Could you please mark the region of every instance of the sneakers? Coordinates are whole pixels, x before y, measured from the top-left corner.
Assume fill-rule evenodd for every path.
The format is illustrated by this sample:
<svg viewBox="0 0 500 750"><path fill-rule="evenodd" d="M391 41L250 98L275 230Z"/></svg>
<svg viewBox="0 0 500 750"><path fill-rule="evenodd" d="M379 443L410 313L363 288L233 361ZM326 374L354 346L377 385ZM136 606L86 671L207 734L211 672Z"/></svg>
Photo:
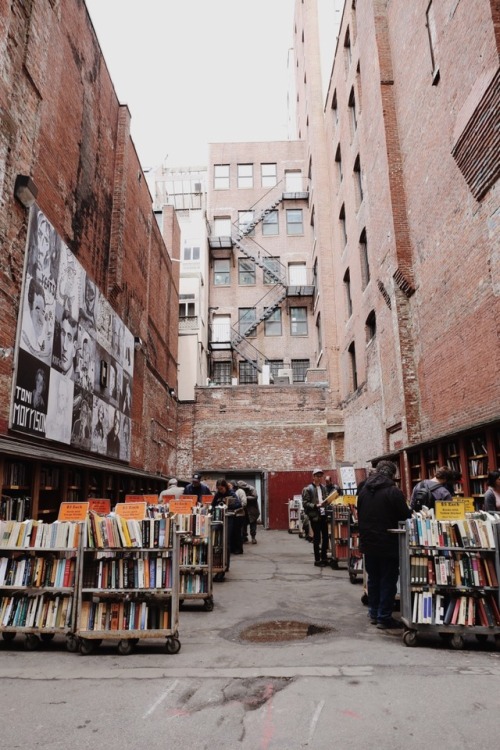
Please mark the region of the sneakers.
<svg viewBox="0 0 500 750"><path fill-rule="evenodd" d="M317 567L324 567L328 565L328 563L327 561L319 560L320 561L315 561L314 564Z"/></svg>
<svg viewBox="0 0 500 750"><path fill-rule="evenodd" d="M255 537L252 537L251 543L253 544L257 544L257 541Z"/></svg>
<svg viewBox="0 0 500 750"><path fill-rule="evenodd" d="M397 629L401 629L405 627L402 622L393 618L389 618L389 619L377 622L377 628L382 630Z"/></svg>

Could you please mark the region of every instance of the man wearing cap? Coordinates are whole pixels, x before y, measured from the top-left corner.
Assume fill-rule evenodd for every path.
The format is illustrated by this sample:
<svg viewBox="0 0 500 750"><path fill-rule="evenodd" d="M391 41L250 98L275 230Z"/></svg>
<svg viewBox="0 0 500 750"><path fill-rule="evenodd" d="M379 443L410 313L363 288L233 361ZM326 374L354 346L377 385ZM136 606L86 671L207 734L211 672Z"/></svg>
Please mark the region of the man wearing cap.
<svg viewBox="0 0 500 750"><path fill-rule="evenodd" d="M191 482L184 489L184 495L193 495L197 497L197 503L201 504L202 500L202 496L212 496L212 492L208 486L201 481L202 477L199 473L193 473Z"/></svg>
<svg viewBox="0 0 500 750"><path fill-rule="evenodd" d="M303 508L310 521L313 532L313 545L315 561L314 565L318 567L325 567L328 563L327 559L328 539L328 520L327 520L325 499L327 495L326 487L322 484L323 472L322 468L315 468L312 474L312 483L303 488L302 492Z"/></svg>
<svg viewBox="0 0 500 750"><path fill-rule="evenodd" d="M178 480L175 478L171 478L168 482L167 489L162 491L159 496L158 500L159 504L163 504L168 502L168 497L172 497L177 498L184 494L184 489L178 485Z"/></svg>

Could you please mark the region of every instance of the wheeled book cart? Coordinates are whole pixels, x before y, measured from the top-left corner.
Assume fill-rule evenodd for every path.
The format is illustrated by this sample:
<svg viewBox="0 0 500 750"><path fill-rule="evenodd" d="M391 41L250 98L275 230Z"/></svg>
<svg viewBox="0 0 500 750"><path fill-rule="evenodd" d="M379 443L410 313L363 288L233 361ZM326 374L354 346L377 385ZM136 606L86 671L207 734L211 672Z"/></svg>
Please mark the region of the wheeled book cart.
<svg viewBox="0 0 500 750"><path fill-rule="evenodd" d="M302 531L301 526L301 522L302 500L300 496L296 496L288 501L288 533L293 534L295 533L300 534Z"/></svg>
<svg viewBox="0 0 500 750"><path fill-rule="evenodd" d="M357 509L351 506L351 512L349 518L349 526L348 535L349 541L348 564L348 573L351 584L354 584L363 580L364 565L363 556L359 548L359 528L357 520Z"/></svg>
<svg viewBox="0 0 500 750"><path fill-rule="evenodd" d="M212 585L213 579L212 559L212 514L203 515L195 513L190 516L182 515L178 517L179 524L177 533L179 540L179 602L181 606L187 601L202 600L205 611L212 611L214 606Z"/></svg>
<svg viewBox="0 0 500 750"><path fill-rule="evenodd" d="M178 591L179 574L177 534L173 533L173 525L170 518L149 518L134 522L109 516L101 519L94 518L94 526L87 524L87 539L83 549L78 588L78 604L76 636L81 655L91 654L104 641L116 641L119 654L128 655L141 640L165 639L165 651L170 654L178 653L181 647L178 635L179 606Z"/></svg>
<svg viewBox="0 0 500 750"><path fill-rule="evenodd" d="M76 588L80 565L80 549L82 526L76 522L55 522L51 524L29 519L23 522L11 521L0 521L0 631L4 640L13 641L18 633L25 636L25 649L32 650L38 648L42 642L49 642L57 635L65 636L68 650L73 651L76 607Z"/></svg>
<svg viewBox="0 0 500 750"><path fill-rule="evenodd" d="M440 521L414 517L400 524L399 533L401 618L405 626L403 640L406 646L414 646L427 634L438 634L444 642L454 649L463 649L467 637L472 636L482 642L493 636L496 644L500 645L499 556L499 523L481 514L472 514L467 519L455 521Z"/></svg>
<svg viewBox="0 0 500 750"><path fill-rule="evenodd" d="M228 526L226 516L226 509L222 507L213 509L212 514L211 532L212 540L211 548L212 552L212 576L214 582L220 582L224 581L226 573L229 569Z"/></svg>

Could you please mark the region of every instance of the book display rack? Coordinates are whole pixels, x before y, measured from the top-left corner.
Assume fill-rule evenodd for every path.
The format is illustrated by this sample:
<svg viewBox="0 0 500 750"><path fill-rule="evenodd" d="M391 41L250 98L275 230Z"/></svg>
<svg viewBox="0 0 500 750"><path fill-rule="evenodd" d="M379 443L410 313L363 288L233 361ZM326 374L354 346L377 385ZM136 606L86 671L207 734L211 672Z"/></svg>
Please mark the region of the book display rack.
<svg viewBox="0 0 500 750"><path fill-rule="evenodd" d="M348 571L350 582L354 584L363 579L364 568L363 561L363 556L359 548L359 530L357 514L357 507L354 505L350 505L349 526L348 528L349 542Z"/></svg>
<svg viewBox="0 0 500 750"><path fill-rule="evenodd" d="M225 575L229 568L228 526L226 515L226 509L223 507L217 507L212 512L211 535L212 565L212 576L214 582L220 582L225 579Z"/></svg>
<svg viewBox="0 0 500 750"><path fill-rule="evenodd" d="M212 545L212 517L206 507L194 507L192 514L179 514L175 519L179 541L179 601L181 606L185 601L199 600L203 601L204 609L208 611L213 611L212 576L212 564L213 560Z"/></svg>
<svg viewBox="0 0 500 750"><path fill-rule="evenodd" d="M464 648L466 636L472 635L481 641L493 636L496 643L500 643L499 554L499 521L492 515L474 513L461 520L434 520L415 516L400 525L399 535L400 551L400 580L402 620L405 626L403 641L408 646L415 646L420 635L435 632L454 649Z"/></svg>
<svg viewBox="0 0 500 750"><path fill-rule="evenodd" d="M0 519L22 521L30 518L31 514L32 500L31 496L32 480L32 475L31 464L24 462L11 461L5 460L1 468L2 480L0 507Z"/></svg>
<svg viewBox="0 0 500 750"><path fill-rule="evenodd" d="M296 496L288 501L288 533L301 533L301 522L300 522L302 506L302 501L300 496Z"/></svg>
<svg viewBox="0 0 500 750"><path fill-rule="evenodd" d="M18 633L25 635L25 649L32 650L37 649L41 642L52 640L57 634L66 636L66 644L69 651L73 651L76 607L76 585L79 575L80 563L81 523L57 521L51 524L29 519L23 522L12 521L0 521L0 631L5 641L12 641Z"/></svg>
<svg viewBox="0 0 500 750"><path fill-rule="evenodd" d="M179 610L178 587L179 575L178 552L178 540L170 517L136 519L113 515L102 517L91 511L88 515L79 579L76 635L81 655L91 654L104 640L118 640L118 652L124 655L130 653L140 640L165 638L165 651L171 655L179 652L181 645L178 636L178 614Z"/></svg>
<svg viewBox="0 0 500 750"><path fill-rule="evenodd" d="M330 518L332 557L336 562L336 567L338 567L338 563L344 563L348 569L349 553L349 533L350 517L351 513L349 505L343 504L331 504L332 512Z"/></svg>

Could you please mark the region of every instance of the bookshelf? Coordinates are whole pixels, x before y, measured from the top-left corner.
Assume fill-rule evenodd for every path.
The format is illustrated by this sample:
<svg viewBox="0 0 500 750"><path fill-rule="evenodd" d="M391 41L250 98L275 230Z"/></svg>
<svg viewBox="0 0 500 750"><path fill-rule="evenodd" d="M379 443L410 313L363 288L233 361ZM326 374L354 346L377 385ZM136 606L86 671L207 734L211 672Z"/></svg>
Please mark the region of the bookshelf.
<svg viewBox="0 0 500 750"><path fill-rule="evenodd" d="M498 551L499 541L499 523L475 513L462 520L439 521L414 516L400 525L400 583L402 620L405 626L403 637L406 646L415 646L421 635L436 633L452 648L459 649L464 648L466 636L472 635L481 641L492 635L497 643L500 636L500 608L499 589L500 571Z"/></svg>
<svg viewBox="0 0 500 750"><path fill-rule="evenodd" d="M61 485L61 472L60 468L51 464L41 464L39 471L38 510L38 516L47 522L54 522L57 518L60 503L63 499Z"/></svg>
<svg viewBox="0 0 500 750"><path fill-rule="evenodd" d="M113 514L104 517L90 511L87 518L78 589L78 607L76 631L80 653L84 655L91 654L105 640L117 641L118 654L130 654L140 640L165 638L165 651L170 654L178 653L181 646L178 636L178 581L179 577L177 536L169 517L148 518L140 520L125 519Z"/></svg>
<svg viewBox="0 0 500 750"><path fill-rule="evenodd" d="M295 533L300 533L300 515L302 507L302 502L300 497L295 497L288 501L288 533L292 534Z"/></svg>
<svg viewBox="0 0 500 750"><path fill-rule="evenodd" d="M226 509L223 507L213 508L212 514L211 533L212 565L212 575L214 583L224 581L225 575L229 568L228 524L226 518Z"/></svg>
<svg viewBox="0 0 500 750"><path fill-rule="evenodd" d="M462 462L460 450L460 444L458 440L445 443L443 447L445 465L458 474L463 474ZM461 480L454 483L454 496L460 496L464 494L462 483Z"/></svg>
<svg viewBox="0 0 500 750"><path fill-rule="evenodd" d="M181 606L185 601L202 600L205 611L213 611L212 576L212 517L207 507L198 507L190 514L179 514L175 518L179 540L179 601Z"/></svg>
<svg viewBox="0 0 500 750"><path fill-rule="evenodd" d="M349 505L341 504L332 504L331 525L332 562L335 561L335 567L338 567L338 563L344 563L348 567L349 551L349 535L350 509Z"/></svg>
<svg viewBox="0 0 500 750"><path fill-rule="evenodd" d="M30 517L32 513L32 467L31 463L18 461L12 461L4 459L0 467L2 475L1 497L0 504L0 519L22 521Z"/></svg>
<svg viewBox="0 0 500 750"><path fill-rule="evenodd" d="M414 452L409 452L408 456L410 472L410 479L412 488L421 481L422 481L423 477L421 457L420 451L412 451Z"/></svg>
<svg viewBox="0 0 500 750"><path fill-rule="evenodd" d="M66 644L69 651L74 650L75 604L76 582L79 574L81 525L75 522L57 522L50 524L30 519L23 521L0 521L0 631L4 640L11 641L20 633L25 635L25 649L32 650L38 648L42 642L50 641L57 634L66 636Z"/></svg>
<svg viewBox="0 0 500 750"><path fill-rule="evenodd" d="M424 451L425 479L429 479L434 477L436 471L440 464L438 450L438 445L432 445L425 448Z"/></svg>
<svg viewBox="0 0 500 750"><path fill-rule="evenodd" d="M84 488L84 476L82 471L68 468L66 478L66 500L69 502L81 502L84 498L83 492Z"/></svg>
<svg viewBox="0 0 500 750"><path fill-rule="evenodd" d="M483 503L485 487L488 471L488 459L487 442L484 433L477 433L466 438L467 468L470 494L474 499L476 508L479 509L483 507Z"/></svg>
<svg viewBox="0 0 500 750"><path fill-rule="evenodd" d="M350 582L354 584L363 576L364 569L363 562L363 556L359 548L359 530L357 512L357 508L354 504L350 506L349 527L349 544L348 571Z"/></svg>

